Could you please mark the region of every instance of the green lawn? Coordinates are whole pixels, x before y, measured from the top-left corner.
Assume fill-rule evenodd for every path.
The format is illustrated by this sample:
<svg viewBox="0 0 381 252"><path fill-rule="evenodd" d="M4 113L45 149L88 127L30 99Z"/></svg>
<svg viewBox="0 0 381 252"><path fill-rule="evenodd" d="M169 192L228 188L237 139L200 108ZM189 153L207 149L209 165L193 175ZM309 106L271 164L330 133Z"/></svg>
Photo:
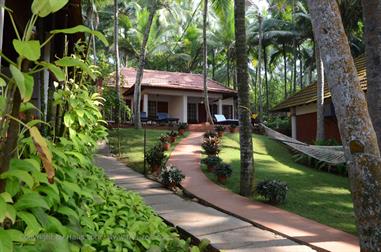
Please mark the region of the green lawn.
<svg viewBox="0 0 381 252"><path fill-rule="evenodd" d="M144 168L144 133L143 129L138 130L131 128L126 129L120 129L121 141L121 157L120 159L130 167L143 174ZM170 131L150 129L147 129L146 134L147 132L147 150L154 145L160 141L158 139L162 133L163 134ZM117 154L117 148L116 150L117 142L117 131L118 130L114 129L109 131L109 140L112 152ZM170 152L174 149L175 145L184 137L177 137L175 144L171 144L171 149L167 152L167 156L169 156ZM190 133L186 132L184 136L186 136ZM149 169L147 165L147 170Z"/></svg>
<svg viewBox="0 0 381 252"><path fill-rule="evenodd" d="M279 207L316 221L353 234L356 234L352 201L350 193L348 189L349 185L347 178L312 169L294 162L289 152L284 146L277 142L264 136L254 135L254 156L255 160L256 180L273 179L278 179L287 182L289 188L287 202ZM225 186L234 192L239 193L239 187L240 175L239 166L239 134L225 134L222 140L222 151L219 156L227 163L231 164L233 169L233 175L228 181ZM216 182L215 176L207 172L205 167L202 168L209 178Z"/></svg>

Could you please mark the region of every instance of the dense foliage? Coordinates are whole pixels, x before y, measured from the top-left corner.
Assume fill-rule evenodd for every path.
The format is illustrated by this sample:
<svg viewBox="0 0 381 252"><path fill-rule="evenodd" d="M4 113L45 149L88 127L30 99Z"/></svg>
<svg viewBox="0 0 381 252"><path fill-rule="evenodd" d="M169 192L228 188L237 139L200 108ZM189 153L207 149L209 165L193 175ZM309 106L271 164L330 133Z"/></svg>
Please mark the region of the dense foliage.
<svg viewBox="0 0 381 252"><path fill-rule="evenodd" d="M155 214L153 210L144 204L140 196L116 187L93 162L93 157L98 141L107 137L107 131L100 111L103 100L91 87L92 80L96 78L96 73L79 51L75 54L66 56L51 63L40 60L40 48L46 45L32 39L32 30L39 17L44 17L61 9L68 2L64 0L49 2L41 0L35 0L32 5L32 17L22 37L14 40L13 45L18 55L17 63L6 57L2 57L9 63L10 76L1 74L0 83L2 90L0 98L0 132L1 168L0 177L2 187L0 193L0 251L146 251L150 249L156 251L190 251L189 241L184 241ZM38 119L37 108L30 102L35 86L33 75L48 68L58 81L53 95L54 101L51 105L57 111L56 120L46 121ZM84 32L93 35L106 42L102 35L83 26L78 26L73 28L51 31L51 34ZM9 153L4 150L11 147ZM198 247L191 250L198 251Z"/></svg>
<svg viewBox="0 0 381 252"><path fill-rule="evenodd" d="M261 196L265 198L269 203L274 204L279 204L285 202L287 197L288 188L287 183L276 180L266 180L259 182L256 186L256 193Z"/></svg>

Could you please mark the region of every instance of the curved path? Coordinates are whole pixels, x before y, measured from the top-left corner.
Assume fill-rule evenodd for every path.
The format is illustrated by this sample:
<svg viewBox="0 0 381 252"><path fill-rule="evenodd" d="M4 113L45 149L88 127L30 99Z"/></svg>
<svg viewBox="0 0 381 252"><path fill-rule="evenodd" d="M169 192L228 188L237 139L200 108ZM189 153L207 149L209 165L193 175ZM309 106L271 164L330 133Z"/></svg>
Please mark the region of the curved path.
<svg viewBox="0 0 381 252"><path fill-rule="evenodd" d="M192 132L189 136L181 141L176 147L172 153L169 162L182 170L186 177L182 185L186 191L215 208L252 223L257 226L282 235L290 239L310 246L315 249L322 251L336 251L355 252L360 251L358 238L342 231L335 229L300 216L272 206L250 200L215 184L204 175L200 168L202 133L198 132Z"/></svg>

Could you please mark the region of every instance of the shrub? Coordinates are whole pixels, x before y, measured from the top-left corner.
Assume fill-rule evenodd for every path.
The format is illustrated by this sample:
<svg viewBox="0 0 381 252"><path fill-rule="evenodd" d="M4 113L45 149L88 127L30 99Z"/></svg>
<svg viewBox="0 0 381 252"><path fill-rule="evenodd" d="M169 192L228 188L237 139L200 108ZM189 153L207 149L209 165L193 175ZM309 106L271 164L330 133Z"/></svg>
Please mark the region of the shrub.
<svg viewBox="0 0 381 252"><path fill-rule="evenodd" d="M314 145L323 146L338 146L340 145L338 141L335 139L325 139L323 140L318 140L314 142Z"/></svg>
<svg viewBox="0 0 381 252"><path fill-rule="evenodd" d="M168 135L166 135L162 134L159 138L159 141L164 144L167 143L169 143L169 141L168 137L169 139Z"/></svg>
<svg viewBox="0 0 381 252"><path fill-rule="evenodd" d="M171 165L167 166L161 171L160 177L163 184L167 186L178 186L185 177L181 171L175 166Z"/></svg>
<svg viewBox="0 0 381 252"><path fill-rule="evenodd" d="M173 131L168 132L167 135L171 137L177 137L178 133L177 132L172 130Z"/></svg>
<svg viewBox="0 0 381 252"><path fill-rule="evenodd" d="M232 129L235 129L239 126L235 124L231 124L229 127Z"/></svg>
<svg viewBox="0 0 381 252"><path fill-rule="evenodd" d="M230 165L225 163L222 163L222 162L218 164L215 170L215 174L219 177L230 177L232 174L232 170Z"/></svg>
<svg viewBox="0 0 381 252"><path fill-rule="evenodd" d="M179 123L178 128L178 130L183 130L187 129L188 125L187 123Z"/></svg>
<svg viewBox="0 0 381 252"><path fill-rule="evenodd" d="M220 151L219 143L219 139L215 137L214 138L210 137L211 138L205 138L204 141L201 146L203 149L205 154L209 155L207 156L213 155L217 155Z"/></svg>
<svg viewBox="0 0 381 252"><path fill-rule="evenodd" d="M278 180L266 180L257 184L256 188L256 192L261 196L265 198L269 203L274 204L279 204L285 202L287 197L288 187L286 182L282 182Z"/></svg>
<svg viewBox="0 0 381 252"><path fill-rule="evenodd" d="M214 138L218 137L218 134L214 131L208 131L206 132L205 132L203 136L205 137L203 138Z"/></svg>
<svg viewBox="0 0 381 252"><path fill-rule="evenodd" d="M215 128L216 133L217 132L221 132L225 131L225 126L221 125L216 125Z"/></svg>
<svg viewBox="0 0 381 252"><path fill-rule="evenodd" d="M163 146L159 144L158 144L154 146L146 153L146 162L152 166L156 165L160 165L161 166L166 158L166 156L164 152Z"/></svg>
<svg viewBox="0 0 381 252"><path fill-rule="evenodd" d="M217 156L209 156L207 157L203 159L202 158L202 163L203 163L209 166L217 166L220 162L221 164L222 159Z"/></svg>

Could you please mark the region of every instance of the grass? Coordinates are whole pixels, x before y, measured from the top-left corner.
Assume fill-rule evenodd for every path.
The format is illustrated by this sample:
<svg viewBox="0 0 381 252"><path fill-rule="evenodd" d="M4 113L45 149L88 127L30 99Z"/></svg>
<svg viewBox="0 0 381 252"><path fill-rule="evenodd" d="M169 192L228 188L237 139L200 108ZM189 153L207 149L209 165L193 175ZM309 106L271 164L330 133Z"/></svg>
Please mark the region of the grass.
<svg viewBox="0 0 381 252"><path fill-rule="evenodd" d="M124 128L120 129L121 143L121 155L120 160L128 166L141 173L145 172L144 171L144 130L142 129L137 130L133 128ZM163 130L147 129L146 132L146 150L158 143L160 135L170 131ZM109 140L112 152L116 154L117 152L117 131L118 130L114 129L110 131ZM182 137L177 137L176 142L172 144L169 151L167 151L167 157L172 152L177 143L183 138L189 134L187 131ZM149 165L147 163L147 170L149 169Z"/></svg>
<svg viewBox="0 0 381 252"><path fill-rule="evenodd" d="M255 179L259 181L267 179L276 179L287 182L289 189L287 197L287 202L278 207L321 223L344 231L349 233L356 234L352 200L349 189L349 182L347 178L313 169L294 162L290 153L284 146L277 142L264 136L258 135L253 135L254 147L255 171ZM236 193L239 193L240 173L239 134L225 134L222 140L222 149L220 156L224 162L232 165L233 173L224 186ZM208 173L206 167L203 166L203 170L210 179L216 182L214 174ZM261 200L258 196L256 200Z"/></svg>

